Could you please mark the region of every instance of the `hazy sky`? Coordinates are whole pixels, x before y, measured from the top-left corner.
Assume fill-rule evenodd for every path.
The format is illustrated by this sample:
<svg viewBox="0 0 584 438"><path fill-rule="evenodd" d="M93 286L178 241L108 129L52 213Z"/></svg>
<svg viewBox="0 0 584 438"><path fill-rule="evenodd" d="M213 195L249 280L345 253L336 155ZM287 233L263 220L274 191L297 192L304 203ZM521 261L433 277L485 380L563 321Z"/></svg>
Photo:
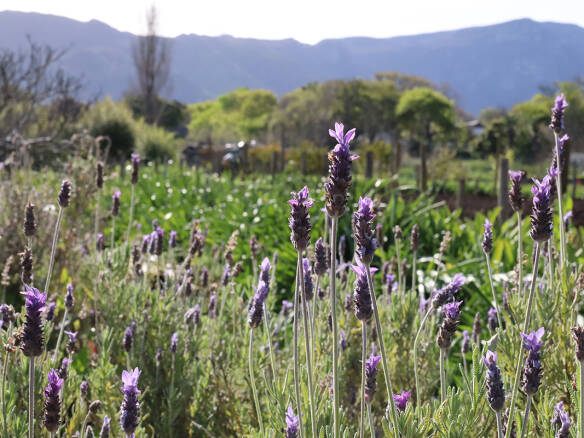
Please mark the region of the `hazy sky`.
<svg viewBox="0 0 584 438"><path fill-rule="evenodd" d="M526 17L541 21L553 21L577 24L584 27L584 0L398 0L159 0L156 4L160 14L160 34L167 36L194 33L202 35L214 35L229 34L234 36L270 39L294 38L307 43L314 43L326 38L353 36L385 37L429 32L496 23ZM120 30L139 33L144 29L144 12L153 0L0 0L0 10L32 11L64 16L83 21L94 19L102 21Z"/></svg>

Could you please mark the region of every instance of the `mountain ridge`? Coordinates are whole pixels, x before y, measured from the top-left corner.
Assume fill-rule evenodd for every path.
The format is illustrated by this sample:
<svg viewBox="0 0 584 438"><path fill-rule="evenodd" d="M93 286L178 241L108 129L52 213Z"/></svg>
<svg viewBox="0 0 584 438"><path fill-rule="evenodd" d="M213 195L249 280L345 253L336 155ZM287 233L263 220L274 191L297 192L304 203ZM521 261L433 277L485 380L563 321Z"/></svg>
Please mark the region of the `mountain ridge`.
<svg viewBox="0 0 584 438"><path fill-rule="evenodd" d="M525 18L492 25L388 38L356 37L326 39L314 44L306 44L291 38L277 40L184 34L169 39L172 43L172 87L168 96L188 103L211 99L238 87L265 88L281 95L309 82L333 79L372 78L376 72L392 71L423 76L436 83L447 83L455 91L457 103L466 110L476 115L483 107L507 107L532 97L541 85L548 85L558 80L570 80L584 74L584 28L571 24L538 22ZM14 49L22 45L29 34L33 41L68 49L61 66L70 73L83 76L87 84L86 95L106 94L119 98L132 87L134 75L130 49L136 35L120 31L98 20L83 22L54 15L3 10L0 14L0 48Z"/></svg>

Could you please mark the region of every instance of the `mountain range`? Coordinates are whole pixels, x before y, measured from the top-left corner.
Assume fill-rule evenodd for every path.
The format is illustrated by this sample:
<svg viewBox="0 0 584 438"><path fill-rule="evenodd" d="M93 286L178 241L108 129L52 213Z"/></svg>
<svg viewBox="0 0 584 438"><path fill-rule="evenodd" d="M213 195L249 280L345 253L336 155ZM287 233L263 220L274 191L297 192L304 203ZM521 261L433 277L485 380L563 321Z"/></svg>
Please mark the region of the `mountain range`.
<svg viewBox="0 0 584 438"><path fill-rule="evenodd" d="M393 71L421 76L439 84L448 84L453 91L458 105L475 116L481 109L492 106L507 108L518 102L530 99L544 85L553 85L554 81L571 80L584 75L584 28L574 25L521 19L494 25L410 36L379 38L356 37L324 40L314 45L304 44L293 39L277 40L264 40L226 36L211 37L192 34L171 38L172 56L170 97L188 103L211 99L238 87L261 88L271 90L280 95L311 82L331 79L372 78L376 72ZM36 42L67 50L60 63L68 73L82 76L86 85L84 97L109 95L118 99L132 87L134 74L131 51L136 35L119 31L100 21L82 22L67 18L45 14L2 11L0 15L0 48L16 49L25 45L27 36Z"/></svg>

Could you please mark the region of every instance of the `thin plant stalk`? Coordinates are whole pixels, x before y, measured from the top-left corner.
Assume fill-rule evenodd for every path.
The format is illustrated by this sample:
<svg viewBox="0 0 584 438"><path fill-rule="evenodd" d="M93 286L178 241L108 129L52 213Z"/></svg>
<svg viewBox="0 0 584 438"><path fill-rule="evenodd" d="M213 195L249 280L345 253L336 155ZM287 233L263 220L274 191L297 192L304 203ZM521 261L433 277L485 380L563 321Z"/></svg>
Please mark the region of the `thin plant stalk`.
<svg viewBox="0 0 584 438"><path fill-rule="evenodd" d="M271 332L268 313L267 308L264 302L264 328L267 334L269 347L270 361L271 366L272 370L273 379L276 380L276 371L273 352L273 348L271 336ZM196 331L196 325L195 328Z"/></svg>
<svg viewBox="0 0 584 438"><path fill-rule="evenodd" d="M559 219L560 237L560 266L562 282L562 289L564 286L566 271L566 257L565 234L565 227L563 222L564 214L562 197L563 199L562 186L562 171L559 150L558 134L554 131L556 162L558 173L556 177L556 181L558 205L559 214L560 220Z"/></svg>
<svg viewBox="0 0 584 438"><path fill-rule="evenodd" d="M300 382L299 371L298 348L298 318L299 314L298 310L299 304L299 271L302 269L297 262L294 302L293 311L294 316L293 319L293 344L294 378L297 414L300 419L302 418L301 411L301 403ZM300 429L300 438L304 438L304 428L302 423Z"/></svg>
<svg viewBox="0 0 584 438"><path fill-rule="evenodd" d="M129 219L127 233L126 243L128 243L130 239L130 236L132 227L134 210L135 196L135 184L131 184L131 197L130 206Z"/></svg>
<svg viewBox="0 0 584 438"><path fill-rule="evenodd" d="M518 231L518 284L517 289L520 295L523 296L522 281L522 276L523 266L522 259L523 255L522 250L522 216L521 211L517 211Z"/></svg>
<svg viewBox="0 0 584 438"><path fill-rule="evenodd" d="M367 403L367 410L369 422L371 437L372 438L376 438L375 435L375 429L373 421L373 419L371 411L371 404L369 403Z"/></svg>
<svg viewBox="0 0 584 438"><path fill-rule="evenodd" d="M45 283L45 292L49 293L49 289L52 273L54 262L59 231L62 219L63 212L63 208L59 206L59 210L54 232L52 244L50 261L49 262L49 266Z"/></svg>
<svg viewBox="0 0 584 438"><path fill-rule="evenodd" d="M446 398L446 376L445 367L446 351L444 348L440 349L439 367L440 365L440 380L441 396L441 400L443 403Z"/></svg>
<svg viewBox="0 0 584 438"><path fill-rule="evenodd" d="M503 429L502 425L501 412L496 412L497 430L497 434L498 438L503 438ZM508 427L507 430L509 430L512 428Z"/></svg>
<svg viewBox="0 0 584 438"><path fill-rule="evenodd" d="M386 388L388 395L388 403L390 406L391 417L393 425L393 429L395 437L399 437L399 431L398 414L397 409L393 400L393 389L391 381L387 357L385 350L382 328L379 315L371 273L370 266L365 264L366 268L367 279L371 297L375 320L379 346L381 354Z"/></svg>
<svg viewBox="0 0 584 438"><path fill-rule="evenodd" d="M115 232L116 220L116 216L113 216L112 223L111 242L111 251L113 251L115 244Z"/></svg>
<svg viewBox="0 0 584 438"><path fill-rule="evenodd" d="M467 364L466 355L464 352L462 355L463 365L464 371L466 376L468 377L468 369Z"/></svg>
<svg viewBox="0 0 584 438"><path fill-rule="evenodd" d="M413 251L412 260L412 290L415 294L416 290L416 275L417 255L417 251ZM420 298L420 299L424 298L423 288L422 290L421 288L419 292Z"/></svg>
<svg viewBox="0 0 584 438"><path fill-rule="evenodd" d="M485 252L485 256L487 264L488 273L489 281L493 299L494 304L497 314L497 316L498 324L501 329L503 328L500 310L499 307L495 292L495 290L492 277L492 270L490 260L490 256L489 254Z"/></svg>
<svg viewBox="0 0 584 438"><path fill-rule="evenodd" d="M34 438L34 420L35 384L35 359L33 355L29 359L29 397L28 426L28 438Z"/></svg>
<svg viewBox="0 0 584 438"><path fill-rule="evenodd" d="M331 305L332 333L333 337L332 342L332 355L333 377L333 414L334 438L339 438L339 401L338 362L338 328L336 302L336 243L338 218L332 216L331 221L330 248L331 253L330 270L330 295Z"/></svg>
<svg viewBox="0 0 584 438"><path fill-rule="evenodd" d="M312 374L311 347L309 330L311 325L308 315L308 302L306 298L304 278L304 272L302 264L302 256L301 251L298 251L298 274L299 272L298 280L300 284L300 288L302 300L302 312L305 341L305 348L307 367L308 381L309 403L311 428L313 437L316 436L315 413L314 392Z"/></svg>
<svg viewBox="0 0 584 438"><path fill-rule="evenodd" d="M313 299L313 305L311 323L311 334L312 352L312 356L313 362L315 362L316 352L316 346L314 338L315 328L315 323L317 311L317 297L315 296ZM317 276L315 284L315 295L318 295L318 291L320 280L320 276Z"/></svg>
<svg viewBox="0 0 584 438"><path fill-rule="evenodd" d="M91 413L89 410L86 415L82 424L81 431L81 437L84 438L86 435L86 430L89 420Z"/></svg>
<svg viewBox="0 0 584 438"><path fill-rule="evenodd" d="M529 413L531 405L532 397L531 395L527 395L526 405L524 415L524 419L522 425L521 433L520 438L525 438L528 428Z"/></svg>
<svg viewBox="0 0 584 438"><path fill-rule="evenodd" d="M364 438L364 433L365 427L364 422L365 400L365 372L366 364L367 342L367 327L365 321L361 321L362 329L362 362L361 385L361 400L360 425L359 434L360 438Z"/></svg>
<svg viewBox="0 0 584 438"><path fill-rule="evenodd" d="M262 419L261 410L256 388L253 367L253 334L254 330L250 328L249 352L248 356L249 362L249 369L250 379L252 390L257 416L261 436L264 436L263 420Z"/></svg>
<svg viewBox="0 0 584 438"><path fill-rule="evenodd" d="M66 306L64 313L63 318L63 319L59 332L55 349L53 356L53 363L54 361L54 364L58 357L59 351L59 349L61 342L65 326L66 326L67 322L68 310Z"/></svg>
<svg viewBox="0 0 584 438"><path fill-rule="evenodd" d="M417 368L417 349L421 333L432 310L431 307L424 316L422 320L414 341L413 351L414 371L415 382L416 398L416 406L419 407L421 402L421 389L419 383Z"/></svg>
<svg viewBox="0 0 584 438"><path fill-rule="evenodd" d="M535 241L534 244L534 261L532 275L532 281L531 281L527 307L526 309L522 332L527 334L531 318L531 313L535 292L536 279L538 271L540 252L540 247L539 242ZM512 395L508 418L509 424L504 438L510 438L511 429L510 425L512 424L517 396L521 370L523 368L524 354L524 345L523 341L520 341L520 347L517 359L517 364L512 391Z"/></svg>
<svg viewBox="0 0 584 438"><path fill-rule="evenodd" d="M405 289L405 285L402 285L403 276L401 259L400 258L400 240L398 237L395 242L397 266L398 268L398 290L401 295L402 291L402 286L404 286L404 291ZM403 302L403 298L402 296L402 300Z"/></svg>
<svg viewBox="0 0 584 438"><path fill-rule="evenodd" d="M8 436L7 431L7 423L5 391L6 393L6 380L8 365L10 354L7 352L5 352L4 363L2 373L2 379L1 396L2 408L3 424L4 436ZM12 323L9 323L8 333L11 334Z"/></svg>

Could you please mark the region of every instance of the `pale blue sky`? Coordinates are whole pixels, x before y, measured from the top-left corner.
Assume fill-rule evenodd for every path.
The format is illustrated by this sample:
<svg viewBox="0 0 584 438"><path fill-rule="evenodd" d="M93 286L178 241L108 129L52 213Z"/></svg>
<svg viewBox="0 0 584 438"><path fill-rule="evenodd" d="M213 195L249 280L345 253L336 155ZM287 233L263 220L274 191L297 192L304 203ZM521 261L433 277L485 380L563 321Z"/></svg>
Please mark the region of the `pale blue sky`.
<svg viewBox="0 0 584 438"><path fill-rule="evenodd" d="M160 13L160 33L167 36L194 33L204 35L214 35L229 34L234 36L270 39L294 38L305 43L315 43L323 39L356 36L384 37L414 34L496 23L525 17L540 21L552 21L584 25L584 0L405 0L234 0L160 0L156 3ZM153 0L0 0L0 9L41 12L64 16L83 21L98 19L120 30L139 33L144 29L144 12Z"/></svg>

